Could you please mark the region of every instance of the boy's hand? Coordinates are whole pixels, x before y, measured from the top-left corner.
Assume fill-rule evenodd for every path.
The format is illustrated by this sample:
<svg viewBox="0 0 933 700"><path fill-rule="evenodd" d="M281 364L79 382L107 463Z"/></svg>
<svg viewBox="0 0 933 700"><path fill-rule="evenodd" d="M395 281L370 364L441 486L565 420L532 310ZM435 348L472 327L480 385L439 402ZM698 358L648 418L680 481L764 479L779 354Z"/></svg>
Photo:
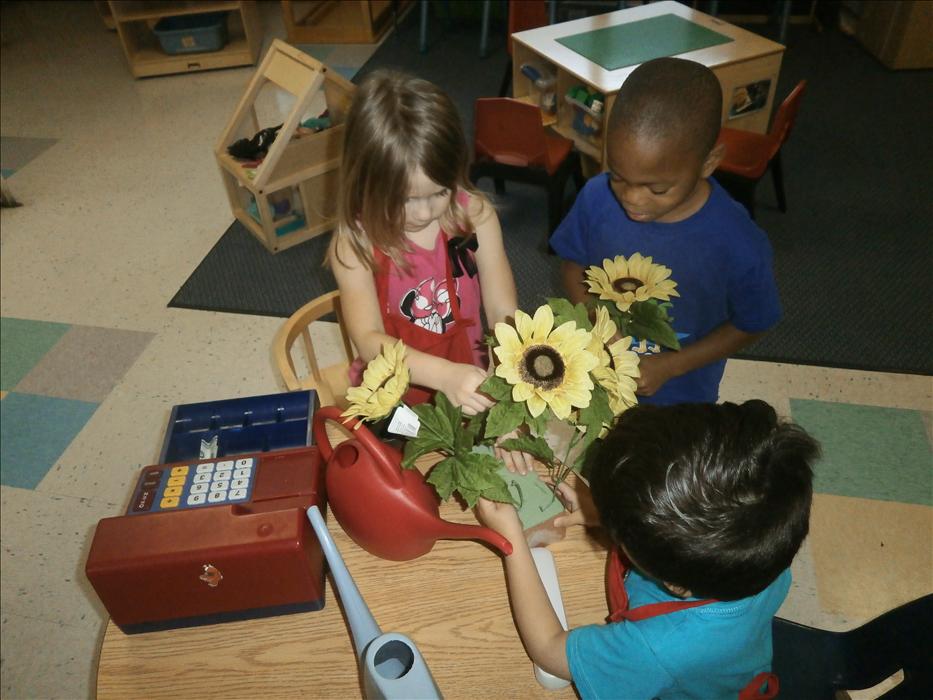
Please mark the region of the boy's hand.
<svg viewBox="0 0 933 700"><path fill-rule="evenodd" d="M513 505L489 500L481 497L477 502L474 511L480 523L496 531L514 544L524 540L523 529L517 511Z"/></svg>
<svg viewBox="0 0 933 700"><path fill-rule="evenodd" d="M498 446L500 442L512 438L516 438L520 435L517 429L511 433L499 437L496 441L495 453L496 457L502 461L507 469L511 472L517 472L522 475L535 471L534 462L534 458L529 454L519 451L510 451Z"/></svg>
<svg viewBox="0 0 933 700"><path fill-rule="evenodd" d="M438 388L447 396L453 406L461 406L465 415L474 415L490 408L494 403L490 398L478 392L477 389L487 377L486 372L475 366L463 363L451 363L449 371L445 372L444 377Z"/></svg>
<svg viewBox="0 0 933 700"><path fill-rule="evenodd" d="M678 374L674 365L674 357L677 353L669 352L641 356L639 364L640 376L636 379L637 389L636 394L644 396L650 396L657 392L666 382Z"/></svg>
<svg viewBox="0 0 933 700"><path fill-rule="evenodd" d="M600 525L598 513L592 499L590 489L581 479L577 478L575 488L564 482L560 483L557 487L557 496L569 513L557 516L553 521L554 527L568 527L574 525L583 525L592 527Z"/></svg>

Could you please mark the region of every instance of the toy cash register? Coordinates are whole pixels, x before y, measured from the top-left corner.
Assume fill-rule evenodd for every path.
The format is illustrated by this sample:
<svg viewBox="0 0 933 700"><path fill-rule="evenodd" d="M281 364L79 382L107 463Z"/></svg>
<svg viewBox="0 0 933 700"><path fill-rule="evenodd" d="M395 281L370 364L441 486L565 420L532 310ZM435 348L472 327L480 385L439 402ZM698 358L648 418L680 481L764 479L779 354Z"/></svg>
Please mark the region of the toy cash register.
<svg viewBox="0 0 933 700"><path fill-rule="evenodd" d="M86 565L86 574L117 626L129 633L320 609L324 603L322 551L304 513L311 504L324 508L323 464L315 446L150 466L142 469L125 515L99 521Z"/></svg>

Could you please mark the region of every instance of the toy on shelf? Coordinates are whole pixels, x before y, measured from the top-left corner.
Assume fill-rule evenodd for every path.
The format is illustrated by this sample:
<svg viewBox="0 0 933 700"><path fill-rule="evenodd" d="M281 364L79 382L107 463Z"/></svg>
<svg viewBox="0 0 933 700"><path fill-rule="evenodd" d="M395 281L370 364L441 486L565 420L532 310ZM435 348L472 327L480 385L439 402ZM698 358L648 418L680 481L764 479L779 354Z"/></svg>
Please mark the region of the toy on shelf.
<svg viewBox="0 0 933 700"><path fill-rule="evenodd" d="M417 647L407 636L395 632L383 633L361 595L334 542L318 507L312 505L307 511L307 516L327 560L335 588L340 596L361 668L364 684L364 697L392 700L406 700L410 698L440 698L441 694L433 677Z"/></svg>
<svg viewBox="0 0 933 700"><path fill-rule="evenodd" d="M551 70L539 68L536 64L526 63L521 65L520 70L532 83L539 94L539 105L542 111L546 114L555 114L557 102L554 88L556 81L556 74Z"/></svg>
<svg viewBox="0 0 933 700"><path fill-rule="evenodd" d="M574 107L574 118L572 124L573 129L583 136L592 137L597 135L601 131L605 98L603 94L578 85L570 89L565 96L565 101Z"/></svg>
<svg viewBox="0 0 933 700"><path fill-rule="evenodd" d="M310 56L279 40L274 40L249 85L235 112L216 145L215 152L231 207L236 218L273 253L280 251L331 230L336 222L336 205L345 115L355 90L354 85ZM266 125L281 122L279 126L261 128L259 102L271 92L281 98L282 108L275 121L267 120ZM285 200L291 205L287 211L278 212Z"/></svg>

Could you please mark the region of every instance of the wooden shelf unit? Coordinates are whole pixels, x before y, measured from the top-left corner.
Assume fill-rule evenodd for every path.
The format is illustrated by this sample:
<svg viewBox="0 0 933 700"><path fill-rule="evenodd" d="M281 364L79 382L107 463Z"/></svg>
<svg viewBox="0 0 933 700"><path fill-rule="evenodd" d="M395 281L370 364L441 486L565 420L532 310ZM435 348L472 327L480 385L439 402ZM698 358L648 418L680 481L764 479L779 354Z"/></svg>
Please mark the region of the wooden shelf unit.
<svg viewBox="0 0 933 700"><path fill-rule="evenodd" d="M255 1L200 1L188 2L177 0L162 2L147 0L110 0L109 4L112 16L132 73L137 78L256 64L262 43L262 29ZM152 29L161 18L213 12L227 12L228 43L218 51L178 54L167 54L161 46Z"/></svg>
<svg viewBox="0 0 933 700"><path fill-rule="evenodd" d="M356 87L338 73L277 38L272 43L215 147L215 154L233 214L270 252L275 253L332 230L335 225L345 117ZM275 91L291 94L294 101L262 163L252 168L228 154L228 147L242 137L247 138L270 124L261 124L256 102L270 84ZM309 110L317 114L326 110L331 122L330 126L316 133L298 135L298 125ZM286 211L277 211L277 205L287 202Z"/></svg>
<svg viewBox="0 0 933 700"><path fill-rule="evenodd" d="M282 11L289 43L376 43L393 23L393 11L400 17L404 10L411 4L412 0L400 0L394 10L392 0L310 0L300 1L282 0Z"/></svg>

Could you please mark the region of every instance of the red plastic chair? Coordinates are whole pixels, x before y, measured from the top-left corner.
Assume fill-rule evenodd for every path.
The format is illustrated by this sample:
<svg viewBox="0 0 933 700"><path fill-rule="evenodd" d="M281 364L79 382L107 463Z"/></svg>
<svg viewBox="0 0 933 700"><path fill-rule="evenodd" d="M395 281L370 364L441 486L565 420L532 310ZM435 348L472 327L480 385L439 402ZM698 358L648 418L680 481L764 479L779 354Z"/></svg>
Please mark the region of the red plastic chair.
<svg viewBox="0 0 933 700"><path fill-rule="evenodd" d="M807 80L801 80L777 109L769 133L762 134L722 127L718 142L725 145L725 155L716 172L715 176L731 194L747 208L754 219L754 195L757 184L767 170L771 170L780 211L786 212L786 200L783 183L783 175L780 155L782 146L787 140L793 128L807 84Z"/></svg>
<svg viewBox="0 0 933 700"><path fill-rule="evenodd" d="M512 34L518 32L543 26L550 24L545 0L509 0L508 7L508 23L506 49L509 56L499 92L499 97L506 97L511 84L513 67L512 56Z"/></svg>
<svg viewBox="0 0 933 700"><path fill-rule="evenodd" d="M564 213L563 196L567 180L572 174L578 192L583 183L579 154L575 151L571 140L552 133L542 125L542 113L537 106L507 98L481 98L476 100L474 110L474 137L475 155L470 174L473 183L484 177L491 177L494 181L497 194L505 194L504 180L511 180L541 185L548 190L548 202L549 233L557 227Z"/></svg>

